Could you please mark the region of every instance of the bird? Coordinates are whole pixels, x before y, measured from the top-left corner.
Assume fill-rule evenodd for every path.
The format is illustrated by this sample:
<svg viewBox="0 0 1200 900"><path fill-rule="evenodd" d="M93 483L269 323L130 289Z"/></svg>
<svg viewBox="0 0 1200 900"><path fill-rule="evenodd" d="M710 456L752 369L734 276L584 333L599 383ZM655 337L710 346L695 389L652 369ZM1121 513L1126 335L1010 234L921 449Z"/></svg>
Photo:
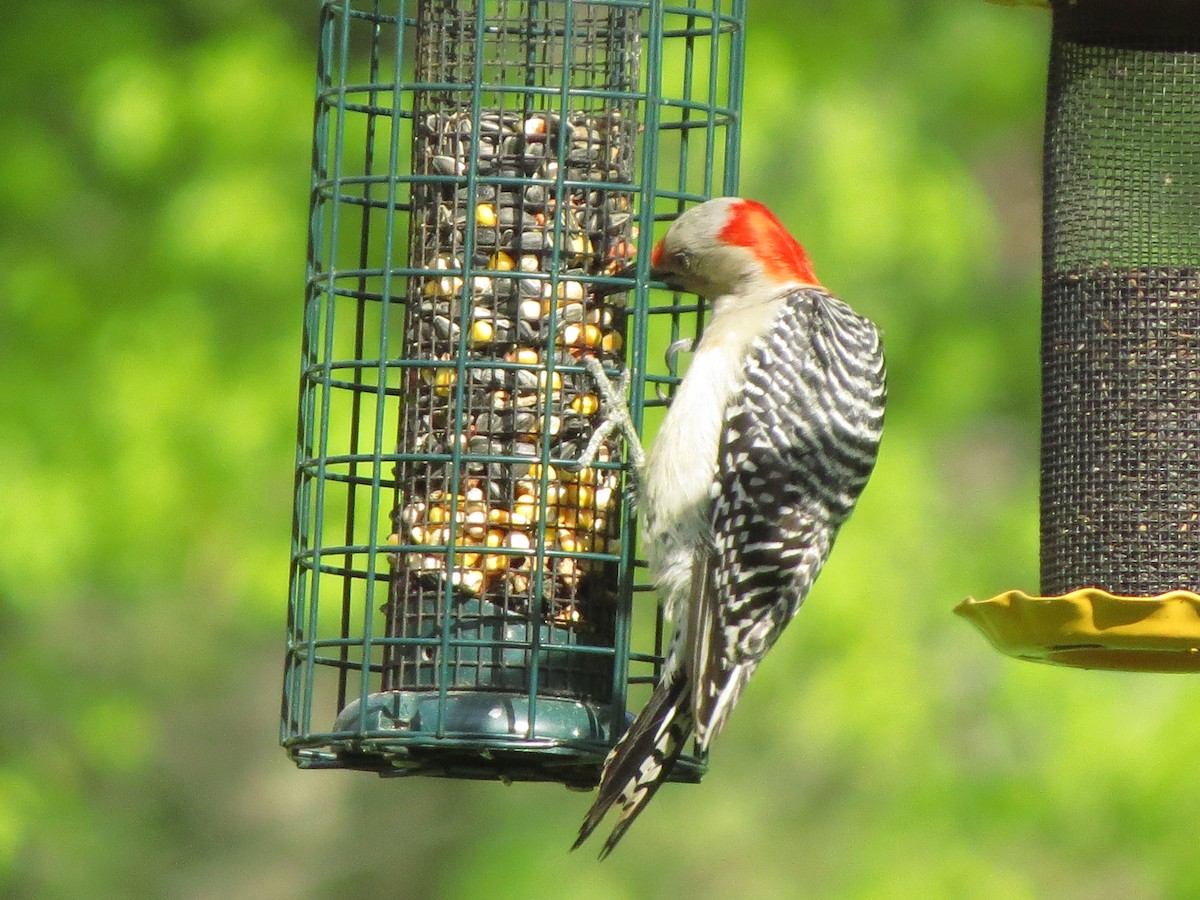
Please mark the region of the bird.
<svg viewBox="0 0 1200 900"><path fill-rule="evenodd" d="M746 684L802 604L874 468L882 433L886 395L886 371L879 328L828 291L816 278L809 255L767 207L752 199L720 197L695 205L680 214L652 249L649 274L673 290L699 294L710 303L711 314L649 451L643 454L627 410L608 403L630 441L636 476L636 500L650 572L674 630L660 676L648 702L604 760L597 793L572 848L577 849L615 806L619 816L599 855L606 858L668 777L691 736L702 754L724 726ZM598 361L587 366L599 380L606 377ZM606 397L617 399L612 383L601 383Z"/></svg>

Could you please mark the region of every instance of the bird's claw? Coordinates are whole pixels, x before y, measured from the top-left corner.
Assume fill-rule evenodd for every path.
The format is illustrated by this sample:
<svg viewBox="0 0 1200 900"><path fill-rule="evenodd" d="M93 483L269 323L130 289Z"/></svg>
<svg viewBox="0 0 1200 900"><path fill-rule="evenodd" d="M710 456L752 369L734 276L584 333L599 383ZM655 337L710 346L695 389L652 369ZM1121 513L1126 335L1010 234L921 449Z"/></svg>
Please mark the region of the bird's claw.
<svg viewBox="0 0 1200 900"><path fill-rule="evenodd" d="M690 353L694 350L695 342L690 338L681 338L671 343L665 352L664 357L668 371L676 377L678 372L676 360L680 353ZM669 400L669 394L663 388L662 383L655 383L655 389L659 400Z"/></svg>
<svg viewBox="0 0 1200 900"><path fill-rule="evenodd" d="M671 343L665 352L665 360L669 370L672 372L676 372L676 359L679 353L690 353L693 351L695 342L690 338L681 338Z"/></svg>
<svg viewBox="0 0 1200 900"><path fill-rule="evenodd" d="M600 360L593 356L584 357L583 363L595 382L600 395L603 419L579 457L564 464L570 469L579 469L590 465L595 459L603 442L616 430L620 429L626 440L629 450L629 457L636 471L640 471L644 465L645 456L640 439L630 414L627 399L630 382L630 373L628 369L623 369L614 382L608 377Z"/></svg>

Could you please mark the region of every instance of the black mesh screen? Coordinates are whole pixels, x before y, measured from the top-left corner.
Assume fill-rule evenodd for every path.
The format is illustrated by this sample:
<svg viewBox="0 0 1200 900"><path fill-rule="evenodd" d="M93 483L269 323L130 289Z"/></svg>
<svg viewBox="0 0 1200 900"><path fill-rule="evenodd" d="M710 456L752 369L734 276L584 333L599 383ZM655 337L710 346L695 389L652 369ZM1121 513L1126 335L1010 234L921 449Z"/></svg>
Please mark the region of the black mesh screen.
<svg viewBox="0 0 1200 900"><path fill-rule="evenodd" d="M1041 587L1048 596L1091 585L1122 595L1147 596L1178 588L1200 590L1200 3L1055 2L1046 121L1043 301L1043 397L1041 523Z"/></svg>

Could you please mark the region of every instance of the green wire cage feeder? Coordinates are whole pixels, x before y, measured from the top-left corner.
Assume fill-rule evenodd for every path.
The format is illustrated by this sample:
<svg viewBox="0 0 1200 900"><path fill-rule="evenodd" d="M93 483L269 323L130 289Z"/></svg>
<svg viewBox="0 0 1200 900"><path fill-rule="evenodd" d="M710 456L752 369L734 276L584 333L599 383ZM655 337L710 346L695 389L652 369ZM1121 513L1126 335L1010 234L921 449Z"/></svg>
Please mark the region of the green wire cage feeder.
<svg viewBox="0 0 1200 900"><path fill-rule="evenodd" d="M1045 130L1043 243L1041 565L1042 598L1012 591L986 601L968 601L958 607L1002 650L1020 657L1081 667L1160 671L1200 671L1200 303L1200 4L1186 0L1054 0Z"/></svg>
<svg viewBox="0 0 1200 900"><path fill-rule="evenodd" d="M595 784L603 757L627 724L631 688L656 680L665 628L639 559L620 443L609 439L587 469L571 465L603 420L599 394L582 361L593 355L614 375L629 370L634 421L652 420L677 379L663 352L673 341L698 335L706 312L695 299L647 292L648 259L635 251L688 203L736 191L745 0L596 0L590 3L536 0L328 0L322 3L295 497L295 513L281 742L299 766L357 768L376 772ZM704 760L692 754L676 770L678 780L699 780Z"/></svg>

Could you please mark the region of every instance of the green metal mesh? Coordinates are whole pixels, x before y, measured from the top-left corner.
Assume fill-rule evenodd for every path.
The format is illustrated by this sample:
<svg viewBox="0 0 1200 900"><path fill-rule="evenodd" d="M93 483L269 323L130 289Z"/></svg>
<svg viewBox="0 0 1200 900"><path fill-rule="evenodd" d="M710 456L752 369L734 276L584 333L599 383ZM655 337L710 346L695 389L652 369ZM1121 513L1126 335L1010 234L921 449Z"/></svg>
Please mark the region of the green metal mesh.
<svg viewBox="0 0 1200 900"><path fill-rule="evenodd" d="M636 281L617 273L687 203L735 191L745 0L664 4L642 0L373 3L338 0L322 4L289 629L281 741L300 765L367 768L386 774L414 773L594 783L600 762L657 675L664 647L664 623L639 558L621 445L612 439L587 470L569 466L601 421L597 392L580 360L595 354L613 374L629 367L634 420L652 429L678 377L663 360L670 342L699 335L706 311L694 299L646 291L647 255ZM676 777L697 780L703 760L686 756Z"/></svg>

